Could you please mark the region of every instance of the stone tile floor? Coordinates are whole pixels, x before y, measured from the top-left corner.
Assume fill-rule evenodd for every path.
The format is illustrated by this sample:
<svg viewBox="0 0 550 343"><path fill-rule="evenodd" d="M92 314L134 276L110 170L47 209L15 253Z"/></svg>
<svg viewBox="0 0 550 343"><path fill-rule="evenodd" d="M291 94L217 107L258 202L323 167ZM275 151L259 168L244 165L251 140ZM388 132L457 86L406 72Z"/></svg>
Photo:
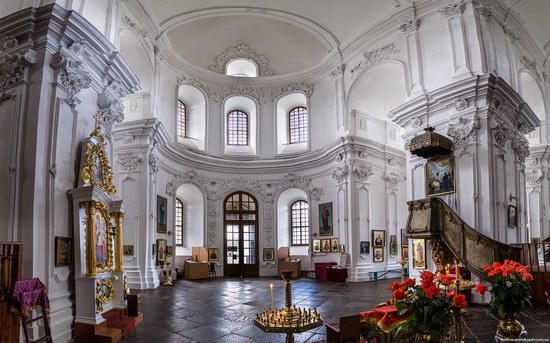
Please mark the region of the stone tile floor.
<svg viewBox="0 0 550 343"><path fill-rule="evenodd" d="M284 335L263 332L253 324L254 315L270 307L269 284L274 283L275 307L284 307L284 281L271 277L237 279L219 277L208 281L198 281L176 280L174 286L141 291L141 307L145 318L138 326L122 343L141 342L174 342L253 343L284 342ZM376 282L351 283L320 282L313 279L303 278L292 282L293 303L301 307L316 307L325 323L336 321L339 317L354 314L371 308L388 299L390 292L387 288L392 280L384 280ZM497 320L487 306L473 305L464 317L466 342L494 342ZM523 312L519 319L525 326L530 339L550 342L550 308L541 302ZM326 330L323 326L313 330L295 335L296 342L314 342L326 340Z"/></svg>

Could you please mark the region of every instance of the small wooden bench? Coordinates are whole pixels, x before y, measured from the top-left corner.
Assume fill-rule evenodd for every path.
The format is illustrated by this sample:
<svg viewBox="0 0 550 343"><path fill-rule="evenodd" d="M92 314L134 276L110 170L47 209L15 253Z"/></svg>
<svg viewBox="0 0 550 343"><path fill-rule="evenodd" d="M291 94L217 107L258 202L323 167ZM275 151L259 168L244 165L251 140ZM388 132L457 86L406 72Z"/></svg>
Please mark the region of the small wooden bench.
<svg viewBox="0 0 550 343"><path fill-rule="evenodd" d="M369 272L372 281L373 278L375 282L376 281L386 275L393 272L399 273L401 276L401 269L392 269L388 270L380 271L375 271ZM405 277L406 276L408 276L408 268L404 268Z"/></svg>

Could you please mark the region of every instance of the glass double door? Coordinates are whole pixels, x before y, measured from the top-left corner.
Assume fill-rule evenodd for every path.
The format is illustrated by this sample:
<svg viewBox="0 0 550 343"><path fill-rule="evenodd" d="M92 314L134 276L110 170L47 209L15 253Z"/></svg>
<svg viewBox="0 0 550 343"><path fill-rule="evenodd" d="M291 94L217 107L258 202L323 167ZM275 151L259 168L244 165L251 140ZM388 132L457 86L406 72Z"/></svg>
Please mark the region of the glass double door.
<svg viewBox="0 0 550 343"><path fill-rule="evenodd" d="M246 193L236 193L226 198L224 218L224 275L231 277L258 276L259 272L258 254L257 208L255 199L250 195Z"/></svg>

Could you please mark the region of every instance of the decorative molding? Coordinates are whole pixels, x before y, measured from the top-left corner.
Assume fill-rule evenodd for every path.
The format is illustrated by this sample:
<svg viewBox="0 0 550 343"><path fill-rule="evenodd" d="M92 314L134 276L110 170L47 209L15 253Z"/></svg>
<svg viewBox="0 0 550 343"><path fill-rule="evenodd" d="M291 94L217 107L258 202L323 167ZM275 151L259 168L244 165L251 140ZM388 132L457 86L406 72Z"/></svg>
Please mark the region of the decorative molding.
<svg viewBox="0 0 550 343"><path fill-rule="evenodd" d="M536 61L530 59L526 56L522 56L520 63L522 64L524 68L530 71L534 74L536 75L537 79L541 80L540 79L540 75L537 70L537 65Z"/></svg>
<svg viewBox="0 0 550 343"><path fill-rule="evenodd" d="M267 11L265 9L261 8L248 8L245 10L249 13L254 14L266 14Z"/></svg>
<svg viewBox="0 0 550 343"><path fill-rule="evenodd" d="M124 105L120 99L124 96L122 89L121 84L118 80L114 80L104 87L103 92L98 94L97 105L99 109L98 112L100 118L107 128L106 138L112 139L114 125L123 121L124 119Z"/></svg>
<svg viewBox="0 0 550 343"><path fill-rule="evenodd" d="M261 196L265 196L262 186L255 180L251 180L240 177L238 178L235 178L223 181L220 188L222 192L236 191L245 190L256 193Z"/></svg>
<svg viewBox="0 0 550 343"><path fill-rule="evenodd" d="M252 61L258 66L258 76L262 77L275 75L275 72L268 65L268 59L264 55L260 54L246 44L242 44L234 47L229 47L216 58L216 63L208 67L209 70L221 74L225 74L227 62L237 59L247 59Z"/></svg>
<svg viewBox="0 0 550 343"><path fill-rule="evenodd" d="M8 100L15 100L15 96L13 94L3 93L1 94L0 95L0 105L4 104L2 103Z"/></svg>
<svg viewBox="0 0 550 343"><path fill-rule="evenodd" d="M460 3L451 3L439 9L439 12L447 17L451 17L457 15L462 14L464 10L464 4Z"/></svg>
<svg viewBox="0 0 550 343"><path fill-rule="evenodd" d="M88 43L84 40L79 40L74 42L67 48L61 48L60 51L54 54L50 62L50 66L55 69L60 70L59 75L59 79L62 86L66 89L69 94L69 98L64 101L72 107L75 107L78 102L76 96L82 89L86 89L90 87L92 83L91 75L85 66L84 61L86 49Z"/></svg>
<svg viewBox="0 0 550 343"><path fill-rule="evenodd" d="M452 121L448 124L448 128L447 135L452 138L456 149L466 145L470 143L475 143L477 138L477 130L480 128L479 117L475 116L471 118L460 117L456 120Z"/></svg>
<svg viewBox="0 0 550 343"><path fill-rule="evenodd" d="M490 23L494 20L495 16L492 10L492 6L485 0L474 0L473 3L474 7L479 15L483 16L485 20L489 23Z"/></svg>
<svg viewBox="0 0 550 343"><path fill-rule="evenodd" d="M277 184L277 190L279 193L287 189L292 188L298 188L303 190L307 192L314 201L319 201L324 193L323 189L320 187L313 186L311 178L305 178L302 176L300 176L293 172L288 172L290 173L285 174L281 183Z"/></svg>
<svg viewBox="0 0 550 343"><path fill-rule="evenodd" d="M333 171L331 175L333 179L335 179L339 185L340 184L343 183L346 179L346 178L349 173L349 169L347 165L341 165L343 166L339 166L334 170Z"/></svg>
<svg viewBox="0 0 550 343"><path fill-rule="evenodd" d="M219 214L217 208L217 199L209 197L207 199L207 229L208 245L209 247L216 246L216 233L217 225Z"/></svg>
<svg viewBox="0 0 550 343"><path fill-rule="evenodd" d="M313 93L314 88L314 84L300 83L292 83L281 87L271 93L270 101L275 102L280 96L296 92L303 92L309 99Z"/></svg>
<svg viewBox="0 0 550 343"><path fill-rule="evenodd" d="M410 122L413 129L414 128L419 128L422 124L422 120L418 117L413 117Z"/></svg>
<svg viewBox="0 0 550 343"><path fill-rule="evenodd" d="M345 72L346 66L345 64L341 64L331 71L330 75L335 78L341 78Z"/></svg>
<svg viewBox="0 0 550 343"><path fill-rule="evenodd" d="M468 101L464 98L462 97L458 97L455 101L454 107L457 112L460 112L469 107Z"/></svg>
<svg viewBox="0 0 550 343"><path fill-rule="evenodd" d="M268 100L268 98L264 92L260 89L251 87L250 85L239 84L235 84L231 87L227 88L223 88L211 93L211 99L216 102L222 104L223 100L231 96L236 95L247 95L256 99L259 105L265 104Z"/></svg>
<svg viewBox="0 0 550 343"><path fill-rule="evenodd" d="M373 167L362 164L354 164L353 167L353 172L357 180L361 182L368 182L369 177L373 175L374 175Z"/></svg>
<svg viewBox="0 0 550 343"><path fill-rule="evenodd" d="M413 15L414 16L409 16L403 17L400 21L400 25L398 26L399 30L406 34L411 33L415 31L419 28L420 24L420 21Z"/></svg>
<svg viewBox="0 0 550 343"><path fill-rule="evenodd" d="M142 29L134 22L127 16L123 16L122 21L129 30L136 36L138 40L147 51L151 54L156 53L156 46L154 49L149 42L149 31Z"/></svg>
<svg viewBox="0 0 550 343"><path fill-rule="evenodd" d="M512 139L514 135L511 129L509 129L504 123L492 116L489 121L489 127L493 134L494 139L498 146L503 147L508 140Z"/></svg>
<svg viewBox="0 0 550 343"><path fill-rule="evenodd" d="M386 182L386 186L392 188L397 188L397 187L399 183L403 179L400 174L396 172L391 171L389 172L385 172L383 176L383 178Z"/></svg>
<svg viewBox="0 0 550 343"><path fill-rule="evenodd" d="M137 169L143 160L143 154L140 152L136 154L131 151L125 151L120 153L115 156L117 157L116 162L120 167L122 172L131 172L137 170Z"/></svg>
<svg viewBox="0 0 550 343"><path fill-rule="evenodd" d="M392 42L380 48L370 51L366 51L363 55L363 59L356 65L350 70L350 74L354 76L358 75L362 72L369 69L383 61L388 59L390 55L393 55L399 53L399 51Z"/></svg>
<svg viewBox="0 0 550 343"><path fill-rule="evenodd" d="M196 184L195 181L198 181L198 175L195 170L191 169L191 170L181 173L174 175L172 180L166 184L166 194L171 196L175 195L176 192L179 186L185 183L191 183Z"/></svg>
<svg viewBox="0 0 550 343"><path fill-rule="evenodd" d="M10 86L23 80L25 68L30 65L36 63L36 51L29 49L22 51L18 51L20 48L17 39L13 36L0 36L0 105L6 100L13 99L13 95L9 95L5 92Z"/></svg>
<svg viewBox="0 0 550 343"><path fill-rule="evenodd" d="M530 153L529 149L529 145L527 141L523 139L519 139L518 137L515 137L512 142L512 147L514 150L518 159L521 163L525 163L525 159L529 156Z"/></svg>
<svg viewBox="0 0 550 343"><path fill-rule="evenodd" d="M542 183L543 175L543 171L539 169L535 169L528 173L527 178L526 177L528 186L534 187L535 186L540 186Z"/></svg>
<svg viewBox="0 0 550 343"><path fill-rule="evenodd" d="M515 45L516 41L520 39L520 36L516 33L514 29L507 24L506 24L503 26L503 30L507 38L508 37L511 41L513 45L514 43Z"/></svg>
<svg viewBox="0 0 550 343"><path fill-rule="evenodd" d="M14 162L12 161L11 160L8 164L8 174L10 177L14 175L17 169L17 168Z"/></svg>

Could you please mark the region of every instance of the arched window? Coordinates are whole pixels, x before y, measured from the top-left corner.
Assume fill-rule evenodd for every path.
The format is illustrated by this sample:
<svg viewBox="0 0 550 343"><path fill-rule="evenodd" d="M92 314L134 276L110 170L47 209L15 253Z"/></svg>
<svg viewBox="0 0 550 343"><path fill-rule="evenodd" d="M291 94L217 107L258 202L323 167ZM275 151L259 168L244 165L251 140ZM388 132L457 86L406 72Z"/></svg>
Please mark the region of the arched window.
<svg viewBox="0 0 550 343"><path fill-rule="evenodd" d="M175 235L176 245L179 246L183 246L183 206L182 202L178 199L176 198L175 222Z"/></svg>
<svg viewBox="0 0 550 343"><path fill-rule="evenodd" d="M309 245L309 207L307 202L303 200L299 200L291 204L290 210L291 214L290 218L291 222L290 228L291 230L291 246Z"/></svg>
<svg viewBox="0 0 550 343"><path fill-rule="evenodd" d="M186 127L187 115L186 110L186 106L183 101L179 100L178 101L178 136L182 138L186 138L187 136Z"/></svg>
<svg viewBox="0 0 550 343"><path fill-rule="evenodd" d="M297 143L306 142L307 138L308 116L307 108L303 107L294 107L289 113L288 123L289 137L289 143Z"/></svg>
<svg viewBox="0 0 550 343"><path fill-rule="evenodd" d="M245 146L248 145L248 116L245 112L238 110L234 110L229 113L227 117L227 145L241 145Z"/></svg>
<svg viewBox="0 0 550 343"><path fill-rule="evenodd" d="M258 73L256 64L250 60L246 59L236 59L231 61L226 64L226 75L240 77L257 77Z"/></svg>

